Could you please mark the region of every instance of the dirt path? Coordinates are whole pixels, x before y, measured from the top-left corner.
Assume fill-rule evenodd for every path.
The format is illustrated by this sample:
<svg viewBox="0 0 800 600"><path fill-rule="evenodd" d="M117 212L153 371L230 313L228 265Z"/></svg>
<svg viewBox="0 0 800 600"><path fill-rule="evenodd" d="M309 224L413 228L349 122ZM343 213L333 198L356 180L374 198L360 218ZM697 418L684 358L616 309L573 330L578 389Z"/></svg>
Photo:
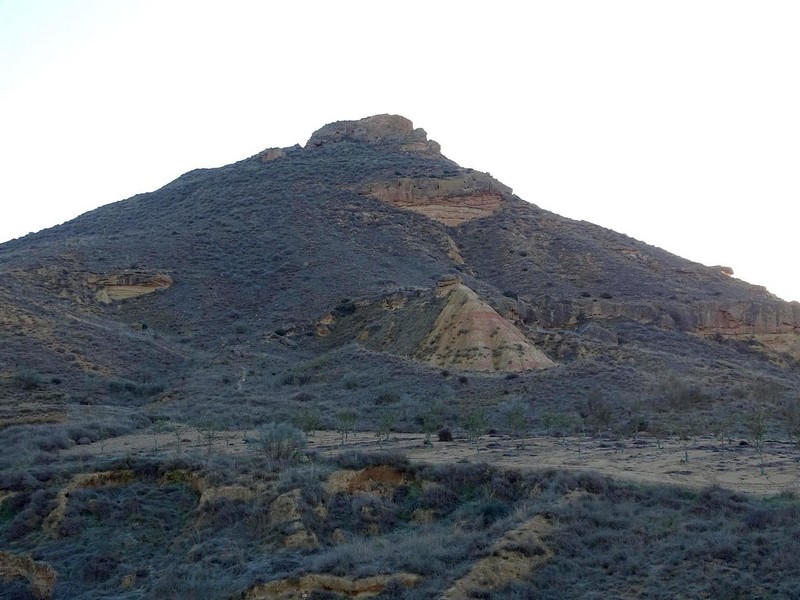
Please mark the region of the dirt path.
<svg viewBox="0 0 800 600"><path fill-rule="evenodd" d="M727 445L724 451L717 441L707 438L698 438L684 446L676 441L663 441L660 448L655 439L620 440L538 437L526 439L524 449L517 448L517 441L504 436L483 436L477 447L462 440L424 444L423 434L392 434L387 442L381 444L372 432L360 432L350 435L346 444L342 445L340 434L330 431L318 431L308 439L309 449L327 457L345 451L390 451L404 453L412 462L434 464L465 462L484 462L494 465L525 470L548 468L595 471L612 477L640 483L675 484L699 488L716 485L749 493L762 495L791 491L800 492L800 465L797 452L787 442L769 442L764 447L764 475L760 474L760 460L753 446ZM172 431L134 434L70 448L63 453L74 456L113 456L195 452L257 453L256 431L202 431L188 426ZM689 462L683 460L688 452Z"/></svg>

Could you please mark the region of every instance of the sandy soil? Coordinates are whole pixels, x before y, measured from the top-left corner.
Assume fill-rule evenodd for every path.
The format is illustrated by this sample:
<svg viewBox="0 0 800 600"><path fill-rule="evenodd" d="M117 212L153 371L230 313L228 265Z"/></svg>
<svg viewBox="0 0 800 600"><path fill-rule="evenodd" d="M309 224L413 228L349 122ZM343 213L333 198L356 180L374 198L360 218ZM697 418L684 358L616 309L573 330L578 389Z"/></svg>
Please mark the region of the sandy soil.
<svg viewBox="0 0 800 600"><path fill-rule="evenodd" d="M327 457L345 451L401 451L413 462L436 464L463 462L484 462L494 465L525 470L549 468L596 471L617 478L635 482L675 484L699 488L716 485L749 493L763 495L791 491L800 492L800 464L797 451L788 442L774 441L766 443L764 453L764 472L762 476L758 454L752 446L735 443L722 447L718 441L708 438L696 438L685 445L675 440L665 440L660 445L651 438L616 440L593 438L569 438L537 437L526 439L524 449L518 447L518 441L505 436L483 436L476 445L459 438L452 442L437 442L434 435L431 445L425 445L423 434L392 434L389 440L381 444L372 432L352 433L344 446L338 432L320 431L309 437L309 449ZM62 452L72 456L114 456L193 452L258 453L255 430L210 432L185 427L172 431L130 435L74 447Z"/></svg>

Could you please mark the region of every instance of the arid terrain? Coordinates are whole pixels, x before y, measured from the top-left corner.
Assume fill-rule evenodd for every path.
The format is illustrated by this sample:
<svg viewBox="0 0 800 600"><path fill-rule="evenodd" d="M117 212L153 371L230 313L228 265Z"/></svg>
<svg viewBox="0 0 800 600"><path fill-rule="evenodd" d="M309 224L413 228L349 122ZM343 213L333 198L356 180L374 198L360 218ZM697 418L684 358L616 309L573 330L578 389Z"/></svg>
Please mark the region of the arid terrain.
<svg viewBox="0 0 800 600"><path fill-rule="evenodd" d="M800 598L800 306L737 278L729 266L699 264L607 228L563 217L528 202L489 174L456 165L426 133L398 114L325 124L302 145L267 149L230 165L187 172L160 189L103 206L60 225L0 245L0 598L174 600L337 598L542 600L628 598Z"/></svg>
<svg viewBox="0 0 800 600"><path fill-rule="evenodd" d="M767 495L787 492L800 493L800 454L791 442L767 442L763 455L764 471L761 475L761 460L755 448L744 440L726 440L724 444L717 439L698 437L683 441L672 439L656 439L646 436L623 440L607 438L541 436L519 439L503 435L483 435L476 444L465 439L439 443L434 434L426 445L426 434L392 434L380 440L375 432L355 432L349 434L346 443L342 443L341 434L335 431L315 431L308 439L308 452L324 457L333 457L344 452L399 453L420 464L485 463L492 466L524 471L551 469L561 470L592 471L617 479L644 484L672 484L698 489L717 486L752 494ZM254 431L229 430L210 433L190 426L179 426L175 432L140 433L75 447L63 451L65 455L76 457L123 457L127 455L147 456L164 453L180 456L183 452L200 453L259 454Z"/></svg>

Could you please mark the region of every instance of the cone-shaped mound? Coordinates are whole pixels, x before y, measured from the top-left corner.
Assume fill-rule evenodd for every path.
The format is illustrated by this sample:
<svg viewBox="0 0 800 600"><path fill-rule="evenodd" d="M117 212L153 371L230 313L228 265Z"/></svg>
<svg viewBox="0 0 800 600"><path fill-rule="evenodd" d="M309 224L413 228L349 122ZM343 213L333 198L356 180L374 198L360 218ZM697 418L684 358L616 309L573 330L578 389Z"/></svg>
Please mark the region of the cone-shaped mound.
<svg viewBox="0 0 800 600"><path fill-rule="evenodd" d="M440 287L438 293L447 297L447 301L428 336L423 341L416 356L438 366L459 368L465 370L506 372L545 369L556 365L528 340L517 327L499 314L466 285L457 283Z"/></svg>

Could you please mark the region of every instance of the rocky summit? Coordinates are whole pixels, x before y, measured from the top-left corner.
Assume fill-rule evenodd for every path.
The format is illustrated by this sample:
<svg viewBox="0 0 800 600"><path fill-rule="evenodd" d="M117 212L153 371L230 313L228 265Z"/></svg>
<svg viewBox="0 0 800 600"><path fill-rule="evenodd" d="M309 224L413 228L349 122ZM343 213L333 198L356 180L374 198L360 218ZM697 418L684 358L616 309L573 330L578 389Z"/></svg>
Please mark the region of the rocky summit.
<svg viewBox="0 0 800 600"><path fill-rule="evenodd" d="M516 597L537 577L542 590L570 546L565 533L588 496L599 502L662 502L664 491L630 492L598 476L541 474L534 457L514 476L481 466L431 468L394 455L367 456L350 454L353 434L389 444L393 436L425 435L422 447L460 442L480 455L486 436L592 436L617 444L707 435L763 449L764 438L789 439L800 382L800 306L734 277L730 268L697 264L622 234L540 209L486 173L463 168L442 154L440 145L402 116L379 115L324 125L302 145L268 149L231 165L188 172L161 189L100 207L61 225L0 245L0 531L0 581L20 597L415 597ZM645 595L644 566L630 564L615 575L617 560L584 568L627 580L607 589L607 597ZM715 491L710 505L750 522L765 510ZM700 514L696 496L676 494L669 522ZM335 432L341 443L324 457L304 449L316 433ZM728 539L705 544L717 553L710 560L731 562ZM728 583L686 597L721 597ZM359 543L378 556L371 568L359 557ZM756 595L791 593L774 581ZM474 554L437 545L448 537ZM335 487L338 480L361 481L360 487ZM684 556L678 564L712 564ZM665 535L675 533L651 514ZM408 535L428 545L415 548Z"/></svg>

